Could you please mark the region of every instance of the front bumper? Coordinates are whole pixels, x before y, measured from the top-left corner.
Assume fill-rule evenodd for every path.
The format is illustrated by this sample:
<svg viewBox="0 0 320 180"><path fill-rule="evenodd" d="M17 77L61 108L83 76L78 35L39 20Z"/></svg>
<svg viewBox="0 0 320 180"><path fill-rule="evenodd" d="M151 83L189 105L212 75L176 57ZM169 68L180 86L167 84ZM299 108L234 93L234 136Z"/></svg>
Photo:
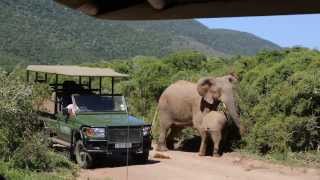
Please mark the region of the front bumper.
<svg viewBox="0 0 320 180"><path fill-rule="evenodd" d="M143 141L141 142L133 142L131 148L115 148L115 142L110 142L107 140L89 140L89 139L84 142L85 147L87 152L97 154L103 154L107 155L118 154L128 153L126 152L129 151L129 153L141 154L151 149L151 136L145 136L147 137L143 137Z"/></svg>

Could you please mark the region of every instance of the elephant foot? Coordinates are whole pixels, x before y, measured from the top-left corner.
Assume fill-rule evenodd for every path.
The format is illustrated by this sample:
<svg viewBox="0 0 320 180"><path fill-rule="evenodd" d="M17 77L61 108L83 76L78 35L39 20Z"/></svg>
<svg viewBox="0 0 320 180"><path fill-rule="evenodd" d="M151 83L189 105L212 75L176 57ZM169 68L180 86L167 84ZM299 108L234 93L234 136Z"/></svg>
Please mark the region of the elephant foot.
<svg viewBox="0 0 320 180"><path fill-rule="evenodd" d="M156 148L156 151L163 152L168 151L168 148L164 145L162 145L158 144Z"/></svg>
<svg viewBox="0 0 320 180"><path fill-rule="evenodd" d="M204 156L207 155L203 152L200 152L199 151L198 156Z"/></svg>

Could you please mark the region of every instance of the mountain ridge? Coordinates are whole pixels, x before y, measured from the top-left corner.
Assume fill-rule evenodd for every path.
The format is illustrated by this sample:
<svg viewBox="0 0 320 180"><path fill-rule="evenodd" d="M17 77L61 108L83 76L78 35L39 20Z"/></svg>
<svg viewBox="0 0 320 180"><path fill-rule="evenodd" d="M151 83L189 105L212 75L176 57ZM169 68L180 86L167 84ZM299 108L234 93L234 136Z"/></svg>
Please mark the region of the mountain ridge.
<svg viewBox="0 0 320 180"><path fill-rule="evenodd" d="M40 64L74 64L86 62L94 62L102 60L117 59L133 57L138 55L151 56L163 56L175 51L188 49L200 51L215 56L252 55L263 49L279 49L279 46L266 40L257 37L251 34L230 30L209 29L206 26L195 20L163 21L149 21L145 22L137 21L113 21L101 20L90 17L60 5L50 0L31 0L27 1L21 0L0 0L0 43L0 65L5 65L10 59L25 64L35 63Z"/></svg>

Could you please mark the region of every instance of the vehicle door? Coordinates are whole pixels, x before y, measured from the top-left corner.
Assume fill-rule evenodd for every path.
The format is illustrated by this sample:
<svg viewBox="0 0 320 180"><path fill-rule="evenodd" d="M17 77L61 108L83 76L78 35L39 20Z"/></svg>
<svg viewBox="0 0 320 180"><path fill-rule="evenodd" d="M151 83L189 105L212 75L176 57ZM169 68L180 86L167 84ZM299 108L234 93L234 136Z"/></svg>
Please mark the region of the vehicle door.
<svg viewBox="0 0 320 180"><path fill-rule="evenodd" d="M75 121L75 117L70 117L68 111L66 107L68 105L61 103L61 110L58 114L58 130L59 128L58 135L59 139L61 139L68 142L71 142L72 130L73 125L74 127ZM72 103L74 103L74 99L71 95Z"/></svg>

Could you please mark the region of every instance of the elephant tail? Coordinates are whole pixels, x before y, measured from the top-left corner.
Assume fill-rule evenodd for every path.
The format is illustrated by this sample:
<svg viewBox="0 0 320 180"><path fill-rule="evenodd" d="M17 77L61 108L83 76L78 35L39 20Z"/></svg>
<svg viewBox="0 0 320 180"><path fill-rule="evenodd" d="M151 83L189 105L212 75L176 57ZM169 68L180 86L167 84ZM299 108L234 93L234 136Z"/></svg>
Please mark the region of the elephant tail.
<svg viewBox="0 0 320 180"><path fill-rule="evenodd" d="M154 124L158 116L158 111L159 113L158 105L155 110L155 111L151 125L153 127Z"/></svg>

